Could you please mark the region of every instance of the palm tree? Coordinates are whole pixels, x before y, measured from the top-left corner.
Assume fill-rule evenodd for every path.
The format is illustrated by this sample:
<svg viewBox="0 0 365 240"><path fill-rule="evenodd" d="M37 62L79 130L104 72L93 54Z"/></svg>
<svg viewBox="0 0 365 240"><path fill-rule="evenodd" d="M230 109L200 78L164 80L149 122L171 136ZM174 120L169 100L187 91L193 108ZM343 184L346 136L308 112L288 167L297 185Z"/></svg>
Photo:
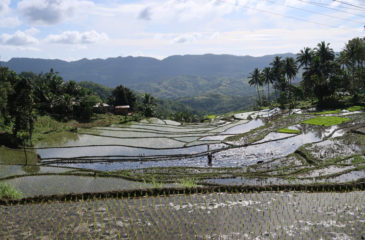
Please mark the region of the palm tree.
<svg viewBox="0 0 365 240"><path fill-rule="evenodd" d="M283 76L283 61L280 56L275 56L274 60L270 63L272 71L272 74L275 92L276 97L277 97L276 90L277 89L281 90L279 91L284 91L285 85L285 80Z"/></svg>
<svg viewBox="0 0 365 240"><path fill-rule="evenodd" d="M351 79L350 85L350 89L353 93L356 88L355 84L356 82L360 83L357 87L361 87L361 83L362 73L363 71L365 59L365 39L355 38L348 42L343 50L340 54L339 61L339 63L347 67L345 68L350 71ZM355 73L358 71L358 74ZM357 81L356 80L357 77Z"/></svg>
<svg viewBox="0 0 365 240"><path fill-rule="evenodd" d="M284 62L284 74L285 74L287 79L288 95L289 95L288 98L291 99L291 81L296 75L298 71L297 65L296 64L294 58L290 57L287 57Z"/></svg>
<svg viewBox="0 0 365 240"><path fill-rule="evenodd" d="M251 85L249 86L254 85L255 85L257 91L259 102L260 104L261 102L261 100L259 91L258 87L261 86L262 86L261 76L260 71L258 68L255 68L253 72L250 74L249 78L249 82L247 82Z"/></svg>
<svg viewBox="0 0 365 240"><path fill-rule="evenodd" d="M311 48L307 47L304 48L304 49L300 51L301 52L297 54L297 58L296 60L298 64L299 62L299 68L303 66L306 68L307 67L311 64L313 56L313 52Z"/></svg>
<svg viewBox="0 0 365 240"><path fill-rule="evenodd" d="M296 75L298 71L298 68L295 62L294 58L290 57L288 57L285 59L284 66L284 74L286 75L287 81L290 87L291 84L291 81Z"/></svg>
<svg viewBox="0 0 365 240"><path fill-rule="evenodd" d="M273 83L273 76L272 71L270 67L265 67L262 71L262 82L266 84L267 84L268 89L267 92L267 99L269 103L269 85Z"/></svg>
<svg viewBox="0 0 365 240"><path fill-rule="evenodd" d="M316 48L315 49L315 55L319 57L320 57L322 63L328 62L329 61L333 61L335 56L335 54L332 48L329 47L330 44L328 42L327 44L323 41L320 43L318 43Z"/></svg>

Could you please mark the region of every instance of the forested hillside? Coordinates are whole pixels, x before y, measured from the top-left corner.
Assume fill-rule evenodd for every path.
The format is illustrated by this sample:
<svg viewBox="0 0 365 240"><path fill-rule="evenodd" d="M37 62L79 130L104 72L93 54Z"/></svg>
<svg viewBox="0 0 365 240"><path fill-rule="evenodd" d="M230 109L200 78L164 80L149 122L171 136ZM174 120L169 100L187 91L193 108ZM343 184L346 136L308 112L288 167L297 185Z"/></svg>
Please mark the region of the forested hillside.
<svg viewBox="0 0 365 240"><path fill-rule="evenodd" d="M218 93L226 95L251 95L247 81L247 77L250 71L255 67L262 67L268 65L274 57L271 55L260 57L206 54L208 55L196 55L172 56L161 60L145 57L122 57L103 59L96 59L90 60L86 59L70 62L58 60L19 58L14 58L7 62L1 62L2 66L6 66L18 73L30 71L36 73L47 72L52 68L62 76L66 80L85 81L89 81L112 87L122 84L135 90L143 92L148 92L158 97L174 99L174 98L198 96L213 93ZM293 56L293 54L283 54L282 56Z"/></svg>

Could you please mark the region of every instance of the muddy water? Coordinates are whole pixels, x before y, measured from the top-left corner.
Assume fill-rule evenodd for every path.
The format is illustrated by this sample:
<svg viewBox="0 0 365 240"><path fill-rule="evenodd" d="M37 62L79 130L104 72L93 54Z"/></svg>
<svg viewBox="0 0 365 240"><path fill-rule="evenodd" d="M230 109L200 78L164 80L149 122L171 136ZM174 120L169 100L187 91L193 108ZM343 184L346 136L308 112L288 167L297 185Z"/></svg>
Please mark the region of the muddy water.
<svg viewBox="0 0 365 240"><path fill-rule="evenodd" d="M134 157L157 156L180 155L187 155L199 153L207 151L207 145L202 145L198 146L194 146L185 148L159 149L153 149L139 148L119 146L99 146L85 147L63 148L57 148L37 149L37 153L43 158L66 158L89 157L100 157L111 158L121 156ZM213 144L209 146L211 150L218 149L226 147L226 144Z"/></svg>
<svg viewBox="0 0 365 240"><path fill-rule="evenodd" d="M40 176L22 177L10 180L4 181L19 190L27 197L31 196L42 195L47 195L67 193L98 192L131 189L150 187L153 187L152 184L148 184L137 182L116 178L87 177L75 176L60 176L55 175L51 176Z"/></svg>
<svg viewBox="0 0 365 240"><path fill-rule="evenodd" d="M38 163L39 161L37 157L36 151L27 149L24 153L24 149L13 149L4 147L0 147L0 165L9 165L22 164L22 165L26 163L26 156L27 158L28 164L33 165Z"/></svg>

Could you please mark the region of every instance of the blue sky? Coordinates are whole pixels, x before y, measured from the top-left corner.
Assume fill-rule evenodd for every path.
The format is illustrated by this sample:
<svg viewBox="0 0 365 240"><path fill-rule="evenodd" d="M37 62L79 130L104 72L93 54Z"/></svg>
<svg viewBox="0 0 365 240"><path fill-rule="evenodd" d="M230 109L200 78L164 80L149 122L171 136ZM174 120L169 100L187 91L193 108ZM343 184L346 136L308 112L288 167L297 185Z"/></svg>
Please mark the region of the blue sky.
<svg viewBox="0 0 365 240"><path fill-rule="evenodd" d="M329 42L336 51L340 51L348 40L355 37L365 37L365 2L360 0L257 0L121 0L0 0L0 59L5 61L15 57L24 57L61 59L70 61L85 58L104 58L122 56L148 56L161 59L170 55L199 54L209 53L259 56L270 54L291 52L296 53L304 47L315 47L318 42L323 41Z"/></svg>

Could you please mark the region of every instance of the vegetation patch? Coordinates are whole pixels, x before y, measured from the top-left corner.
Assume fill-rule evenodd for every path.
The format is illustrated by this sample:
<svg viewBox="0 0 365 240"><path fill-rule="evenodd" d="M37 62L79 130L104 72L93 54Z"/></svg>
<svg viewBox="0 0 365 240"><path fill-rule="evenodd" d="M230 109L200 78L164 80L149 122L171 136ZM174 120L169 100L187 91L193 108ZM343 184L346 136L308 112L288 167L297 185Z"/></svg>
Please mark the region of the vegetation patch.
<svg viewBox="0 0 365 240"><path fill-rule="evenodd" d="M182 187L187 188L197 187L197 185L196 181L192 178L183 178L185 179L181 179L180 184Z"/></svg>
<svg viewBox="0 0 365 240"><path fill-rule="evenodd" d="M357 155L356 157L355 155L352 161L352 164L360 164L365 163L365 158L362 157Z"/></svg>
<svg viewBox="0 0 365 240"><path fill-rule="evenodd" d="M207 115L203 118L205 119L212 120L216 118L216 115L212 114L211 115Z"/></svg>
<svg viewBox="0 0 365 240"><path fill-rule="evenodd" d="M339 109L335 110L331 110L319 112L313 113L311 114L317 115L330 114L334 114L339 113L342 111Z"/></svg>
<svg viewBox="0 0 365 240"><path fill-rule="evenodd" d="M327 126L337 125L351 120L348 118L337 117L327 116L321 116L323 117L318 117L307 120L302 122L302 123L314 125L324 126L329 127Z"/></svg>
<svg viewBox="0 0 365 240"><path fill-rule="evenodd" d="M297 129L293 129L284 128L280 129L276 132L282 133L295 134L300 134L301 132L301 131Z"/></svg>
<svg viewBox="0 0 365 240"><path fill-rule="evenodd" d="M23 194L8 184L2 183L0 185L0 199L21 199L23 196Z"/></svg>
<svg viewBox="0 0 365 240"><path fill-rule="evenodd" d="M365 107L361 106L353 106L348 108L347 109L347 110L352 112L355 111L360 111L365 110Z"/></svg>

